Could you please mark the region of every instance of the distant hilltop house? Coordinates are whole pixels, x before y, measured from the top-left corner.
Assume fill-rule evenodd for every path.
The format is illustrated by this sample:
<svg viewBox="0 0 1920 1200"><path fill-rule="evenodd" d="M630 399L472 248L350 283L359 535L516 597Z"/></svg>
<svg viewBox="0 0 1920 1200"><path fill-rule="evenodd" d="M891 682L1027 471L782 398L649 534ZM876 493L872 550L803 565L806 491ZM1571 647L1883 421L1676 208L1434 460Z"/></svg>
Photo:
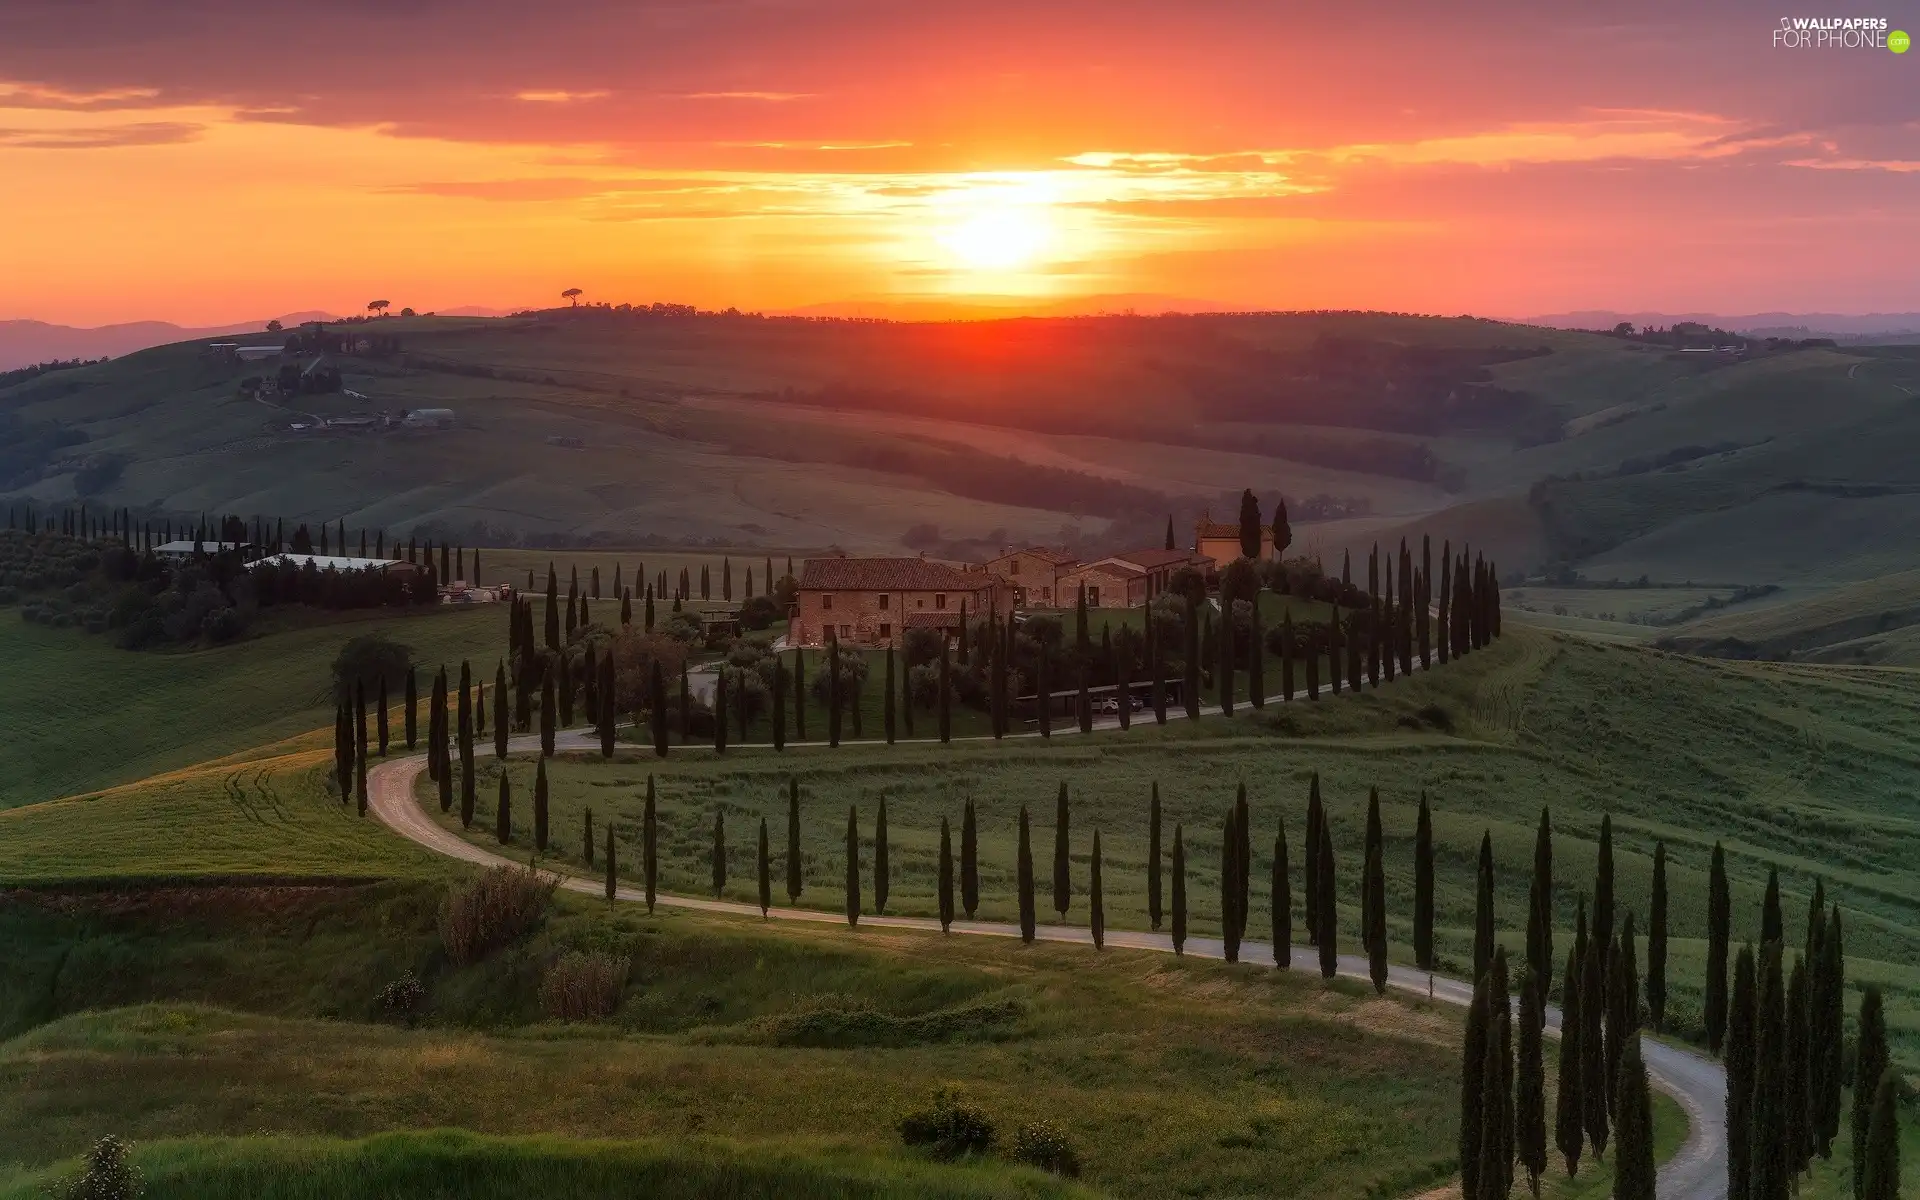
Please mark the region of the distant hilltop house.
<svg viewBox="0 0 1920 1200"><path fill-rule="evenodd" d="M1014 592L1014 605L1025 608L1064 608L1076 605L1081 587L1085 587L1090 608L1127 608L1145 604L1170 589L1173 576L1184 567L1204 571L1213 565L1213 559L1193 551L1154 549L1130 551L1082 564L1069 555L1040 546L1007 551L983 564L986 571L1001 578Z"/></svg>
<svg viewBox="0 0 1920 1200"><path fill-rule="evenodd" d="M449 429L456 423L454 410L447 408L402 409L398 423L402 429Z"/></svg>
<svg viewBox="0 0 1920 1200"><path fill-rule="evenodd" d="M1013 611L1013 589L998 575L980 568L964 569L915 557L837 557L807 559L798 582L796 611L789 628L790 641L801 646L821 647L831 638L848 647L882 648L902 646L905 629L923 627L958 633L963 610L970 619L992 613L1008 618Z"/></svg>
<svg viewBox="0 0 1920 1200"><path fill-rule="evenodd" d="M300 570L311 564L317 571L335 570L342 572L365 571L370 570L385 573L398 570L414 573L421 570L421 566L404 560L295 553L289 552L267 557L258 561L255 566L290 566Z"/></svg>
<svg viewBox="0 0 1920 1200"><path fill-rule="evenodd" d="M283 345L243 345L232 342L216 342L205 345L202 351L204 355L230 363L253 362L280 356L286 352Z"/></svg>
<svg viewBox="0 0 1920 1200"><path fill-rule="evenodd" d="M197 541L190 539L177 539L152 547L152 552L161 559L176 562L186 561L198 555L215 555L237 552L244 559L253 558L256 547L249 542L215 541Z"/></svg>

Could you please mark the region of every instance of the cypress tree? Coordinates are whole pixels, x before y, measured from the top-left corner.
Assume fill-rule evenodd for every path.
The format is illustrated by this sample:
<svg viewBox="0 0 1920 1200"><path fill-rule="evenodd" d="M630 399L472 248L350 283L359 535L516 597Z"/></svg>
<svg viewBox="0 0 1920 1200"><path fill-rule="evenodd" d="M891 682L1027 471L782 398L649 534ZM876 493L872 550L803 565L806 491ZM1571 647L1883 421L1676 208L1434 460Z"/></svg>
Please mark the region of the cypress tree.
<svg viewBox="0 0 1920 1200"><path fill-rule="evenodd" d="M649 694L654 749L657 757L666 758L670 747L667 711L667 700L663 670L660 660L656 659L651 663Z"/></svg>
<svg viewBox="0 0 1920 1200"><path fill-rule="evenodd" d="M1860 1171L1862 1200L1898 1200L1900 1193L1898 1098L1896 1077L1892 1071L1883 1071L1877 1083L1861 1090L1870 1090L1873 1098L1867 1136Z"/></svg>
<svg viewBox="0 0 1920 1200"><path fill-rule="evenodd" d="M941 653L939 671L939 692L937 705L939 741L944 745L951 741L951 669L948 643L943 635L941 642Z"/></svg>
<svg viewBox="0 0 1920 1200"><path fill-rule="evenodd" d="M1238 839L1236 811L1230 807L1223 821L1220 879L1222 941L1225 960L1230 963L1237 963L1241 925L1237 907L1237 898L1240 888L1238 877L1239 861L1236 846Z"/></svg>
<svg viewBox="0 0 1920 1200"><path fill-rule="evenodd" d="M1043 642L1038 647L1036 653L1036 703L1039 735L1044 739L1050 739L1052 719L1052 691L1050 681L1049 655Z"/></svg>
<svg viewBox="0 0 1920 1200"><path fill-rule="evenodd" d="M893 647L888 645L885 655L885 683L883 707L883 724L885 741L889 746L896 742L896 699L895 656Z"/></svg>
<svg viewBox="0 0 1920 1200"><path fill-rule="evenodd" d="M1161 807L1158 783L1156 779L1151 785L1149 811L1148 886L1148 911L1151 927L1156 933L1160 928L1163 920L1161 865Z"/></svg>
<svg viewBox="0 0 1920 1200"><path fill-rule="evenodd" d="M1223 597L1222 614L1219 633L1216 639L1218 654L1216 671L1219 707L1223 716L1232 717L1234 708L1235 688L1235 648L1236 632L1231 600Z"/></svg>
<svg viewBox="0 0 1920 1200"><path fill-rule="evenodd" d="M1272 945L1276 968L1285 969L1291 967L1292 900L1286 836L1282 819L1277 832L1273 852L1271 887Z"/></svg>
<svg viewBox="0 0 1920 1200"><path fill-rule="evenodd" d="M1823 1158L1831 1156L1831 1148L1840 1128L1845 995L1843 937L1840 911L1837 903L1832 909L1822 938L1823 971L1816 1041L1818 1070L1815 1115L1819 1152Z"/></svg>
<svg viewBox="0 0 1920 1200"><path fill-rule="evenodd" d="M1176 549L1175 535L1172 515L1169 514L1167 520L1164 549L1171 551Z"/></svg>
<svg viewBox="0 0 1920 1200"><path fill-rule="evenodd" d="M1604 947L1611 947L1614 935L1614 873L1611 816L1603 813L1596 867L1592 921L1592 940ZM1602 972L1601 985L1603 995L1607 985L1605 971L1611 951L1603 950L1601 957Z"/></svg>
<svg viewBox="0 0 1920 1200"><path fill-rule="evenodd" d="M718 898L722 896L726 880L726 848L724 822L724 807L716 807L713 829L712 856L712 888L714 896Z"/></svg>
<svg viewBox="0 0 1920 1200"><path fill-rule="evenodd" d="M504 845L511 841L510 785L508 771L502 770L499 776L496 812L496 837L498 842Z"/></svg>
<svg viewBox="0 0 1920 1200"><path fill-rule="evenodd" d="M509 751L510 720L508 709L508 691L504 660L497 661L494 698L494 751L497 759L502 760L507 758Z"/></svg>
<svg viewBox="0 0 1920 1200"><path fill-rule="evenodd" d="M1853 1159L1853 1186L1855 1196L1861 1200L1866 1198L1866 1168L1873 1156L1869 1144L1872 1131L1872 1118L1880 1080L1888 1071L1890 1061L1882 995L1878 986L1866 985L1859 1008L1851 1124Z"/></svg>
<svg viewBox="0 0 1920 1200"><path fill-rule="evenodd" d="M962 908L969 920L973 919L977 909L979 894L977 818L973 801L969 794L964 804L961 843L960 883Z"/></svg>
<svg viewBox="0 0 1920 1200"><path fill-rule="evenodd" d="M367 763L369 750L366 705L363 685L355 684L355 785L358 815L365 817L368 806Z"/></svg>
<svg viewBox="0 0 1920 1200"><path fill-rule="evenodd" d="M378 756L387 757L389 746L389 702L387 682L383 674L379 681L376 715L377 747Z"/></svg>
<svg viewBox="0 0 1920 1200"><path fill-rule="evenodd" d="M1132 703L1135 696L1133 685L1133 665L1132 648L1130 643L1114 657L1114 677L1117 685L1118 721L1121 731L1130 730Z"/></svg>
<svg viewBox="0 0 1920 1200"><path fill-rule="evenodd" d="M620 622L623 627L631 627L633 617L632 596L631 589L621 590Z"/></svg>
<svg viewBox="0 0 1920 1200"><path fill-rule="evenodd" d="M540 736L542 757L551 757L555 751L556 706L556 691L553 671L549 669L543 675L541 690Z"/></svg>
<svg viewBox="0 0 1920 1200"><path fill-rule="evenodd" d="M459 730L460 766L460 803L463 828L471 827L476 805L476 787L469 705L463 705L461 725Z"/></svg>
<svg viewBox="0 0 1920 1200"><path fill-rule="evenodd" d="M1763 901L1761 943L1783 941L1783 924L1777 867L1770 867L1769 874Z"/></svg>
<svg viewBox="0 0 1920 1200"><path fill-rule="evenodd" d="M1552 932L1554 919L1552 838L1550 818L1547 808L1543 806L1536 836L1533 870L1530 886L1527 933L1527 954L1529 969L1544 988L1550 983L1553 966Z"/></svg>
<svg viewBox="0 0 1920 1200"><path fill-rule="evenodd" d="M878 803L874 840L874 889L876 914L884 915L890 882L890 869L888 847L888 832L885 797L883 793Z"/></svg>
<svg viewBox="0 0 1920 1200"><path fill-rule="evenodd" d="M416 749L417 737L417 716L418 702L416 669L410 665L405 675L404 702L404 733L405 743L409 751Z"/></svg>
<svg viewBox="0 0 1920 1200"><path fill-rule="evenodd" d="M1384 994L1388 976L1383 865L1381 861L1382 848L1377 842L1368 853L1365 871L1365 887L1367 918L1366 936L1370 975L1377 994Z"/></svg>
<svg viewBox="0 0 1920 1200"><path fill-rule="evenodd" d="M1102 889L1102 852L1100 834L1097 828L1093 836L1090 870L1090 933L1097 950L1104 947L1104 911Z"/></svg>
<svg viewBox="0 0 1920 1200"><path fill-rule="evenodd" d="M1487 1025L1480 1165L1481 1195L1488 1200L1505 1200L1510 1193L1513 1169L1515 1125L1513 1047L1506 948L1497 949L1489 975L1487 994Z"/></svg>
<svg viewBox="0 0 1920 1200"><path fill-rule="evenodd" d="M1751 1163L1754 1122L1755 1041L1757 1014L1755 959L1750 945L1742 947L1735 964L1732 994L1727 1015L1725 1067L1726 1072L1728 1200L1751 1200Z"/></svg>
<svg viewBox="0 0 1920 1200"><path fill-rule="evenodd" d="M786 863L786 890L790 906L796 905L803 889L803 864L801 852L800 821L800 805L797 778L790 776L788 794L788 821Z"/></svg>
<svg viewBox="0 0 1920 1200"><path fill-rule="evenodd" d="M1625 916L1620 937L1611 956L1611 966L1608 972L1605 1057L1609 1103L1616 1099L1620 1065L1626 1044L1638 1041L1640 996L1633 932L1634 913L1629 910Z"/></svg>
<svg viewBox="0 0 1920 1200"><path fill-rule="evenodd" d="M1321 921L1319 944L1320 967L1323 978L1332 979L1337 971L1338 920L1335 899L1335 868L1329 821L1323 816L1320 827L1318 881L1321 892L1319 904Z"/></svg>
<svg viewBox="0 0 1920 1200"><path fill-rule="evenodd" d="M1188 719L1197 720L1200 714L1200 677L1201 643L1199 605L1191 594L1185 597L1186 637L1183 685L1183 701Z"/></svg>
<svg viewBox="0 0 1920 1200"><path fill-rule="evenodd" d="M1187 933L1186 872L1182 825L1176 821L1172 853L1170 910L1171 924L1171 940L1176 956L1182 956Z"/></svg>
<svg viewBox="0 0 1920 1200"><path fill-rule="evenodd" d="M1595 918L1596 930L1587 942L1581 980L1580 1014L1582 1020L1581 1039L1581 1078L1584 1123L1595 1158L1603 1156L1609 1135L1609 1079L1606 1069L1606 1048L1603 1036L1603 1022L1606 1011L1604 982L1606 961L1612 950L1611 942L1602 942L1597 934L1597 912Z"/></svg>
<svg viewBox="0 0 1920 1200"><path fill-rule="evenodd" d="M651 632L654 627L656 618L654 585L650 581L645 588L643 600L643 627L646 632Z"/></svg>
<svg viewBox="0 0 1920 1200"><path fill-rule="evenodd" d="M715 672L715 687L713 707L714 741L715 754L725 754L729 719L727 700L726 668L722 666Z"/></svg>
<svg viewBox="0 0 1920 1200"><path fill-rule="evenodd" d="M352 789L352 757L351 722L347 703L341 702L336 705L336 716L334 728L334 777L343 807L348 802Z"/></svg>
<svg viewBox="0 0 1920 1200"><path fill-rule="evenodd" d="M612 758L615 747L617 717L614 666L612 654L608 654L600 659L597 689L598 695L597 717L602 758Z"/></svg>
<svg viewBox="0 0 1920 1200"><path fill-rule="evenodd" d="M1337 696L1342 692L1344 669L1343 647L1346 641L1350 641L1352 636L1352 626L1350 621L1343 632L1339 608L1337 600L1330 611L1327 633L1329 677L1330 691Z"/></svg>
<svg viewBox="0 0 1920 1200"><path fill-rule="evenodd" d="M557 580L550 563L544 600L544 640L548 649L557 652L560 646L560 618L558 609Z"/></svg>
<svg viewBox="0 0 1920 1200"><path fill-rule="evenodd" d="M649 773L643 813L642 846L645 899L649 914L653 912L657 894L658 870L658 833L655 778Z"/></svg>
<svg viewBox="0 0 1920 1200"><path fill-rule="evenodd" d="M1785 996L1782 1068L1783 1155L1786 1176L1792 1180L1807 1169L1814 1147L1814 1131L1812 1127L1809 1082L1809 996L1808 959L1803 956L1795 960L1790 972Z"/></svg>
<svg viewBox="0 0 1920 1200"><path fill-rule="evenodd" d="M1562 981L1562 1033L1558 1055L1558 1085L1556 1099L1555 1143L1565 1161L1568 1178L1576 1177L1584 1141L1584 1085L1581 1074L1584 1057L1583 1042L1585 1023L1581 1010L1583 969L1587 943L1587 925L1584 895L1578 903L1575 943L1569 949Z"/></svg>
<svg viewBox="0 0 1920 1200"><path fill-rule="evenodd" d="M1762 944L1754 1046L1751 1160L1748 1195L1753 1200L1784 1200L1789 1190L1785 1145L1789 1115L1785 1110L1784 1045L1786 1033L1782 976L1782 946L1777 939Z"/></svg>
<svg viewBox="0 0 1920 1200"><path fill-rule="evenodd" d="M1666 992L1666 969L1668 922L1668 901L1666 871L1666 852L1663 840L1657 842L1655 850L1648 933L1648 957L1645 988L1648 1010L1654 1030L1659 1033L1664 1027Z"/></svg>
<svg viewBox="0 0 1920 1200"><path fill-rule="evenodd" d="M1023 942L1031 943L1035 935L1035 884L1030 843L1030 822L1027 808L1023 803L1019 813L1017 856L1017 884L1020 928Z"/></svg>
<svg viewBox="0 0 1920 1200"><path fill-rule="evenodd" d="M679 733L683 745L689 740L691 728L691 694L687 667L683 661L680 672L678 703L679 711Z"/></svg>
<svg viewBox="0 0 1920 1200"><path fill-rule="evenodd" d="M434 690L434 706L431 717L433 743L430 747L430 761L438 763L437 779L440 804L443 813L451 810L453 799L451 763L449 757L447 729L447 684L445 668L441 667L437 675Z"/></svg>
<svg viewBox="0 0 1920 1200"><path fill-rule="evenodd" d="M1056 823L1053 856L1053 907L1063 922L1070 905L1071 889L1069 844L1070 824L1069 801L1067 784L1063 779L1058 786L1056 805Z"/></svg>
<svg viewBox="0 0 1920 1200"><path fill-rule="evenodd" d="M1703 1000L1703 1019L1710 1049L1716 1055L1722 1050L1727 1024L1727 967L1730 930L1730 894L1722 844L1716 841L1711 857L1707 925L1707 961Z"/></svg>
<svg viewBox="0 0 1920 1200"><path fill-rule="evenodd" d="M1318 648L1309 644L1305 657L1306 689L1307 698L1311 702L1317 702L1319 698L1319 668L1320 658Z"/></svg>
<svg viewBox="0 0 1920 1200"><path fill-rule="evenodd" d="M941 821L938 867L938 914L943 933L948 932L955 915L954 878L954 865L950 830L947 818L943 814Z"/></svg>
<svg viewBox="0 0 1920 1200"><path fill-rule="evenodd" d="M1434 854L1431 813L1426 791L1421 789L1415 840L1413 938L1416 966L1431 971L1435 966L1433 937L1434 919Z"/></svg>
<svg viewBox="0 0 1920 1200"><path fill-rule="evenodd" d="M795 648L794 665L792 676L792 692L796 740L805 741L807 737L806 724L806 702L804 660L804 652L799 648Z"/></svg>
<svg viewBox="0 0 1920 1200"><path fill-rule="evenodd" d="M1156 724L1165 726L1167 718L1165 676L1166 672L1164 648L1157 622L1152 617L1150 608L1146 621L1149 672L1151 676L1150 693Z"/></svg>
<svg viewBox="0 0 1920 1200"><path fill-rule="evenodd" d="M845 839L845 903L847 920L850 927L856 926L861 910L861 892L857 814L855 806L850 804Z"/></svg>
<svg viewBox="0 0 1920 1200"><path fill-rule="evenodd" d="M1320 937L1321 921L1319 872L1320 858L1319 851L1324 814L1317 770L1310 777L1304 860L1304 894L1303 899L1306 930L1310 944L1318 945Z"/></svg>
<svg viewBox="0 0 1920 1200"><path fill-rule="evenodd" d="M605 843L605 866L604 889L606 898L610 904L617 898L618 886L614 822L609 821L606 826Z"/></svg>
<svg viewBox="0 0 1920 1200"><path fill-rule="evenodd" d="M1626 1047L1621 1061L1616 1108L1618 1112L1616 1146L1615 1176L1612 1194L1614 1200L1654 1200L1656 1187L1650 1090L1638 1038Z"/></svg>
<svg viewBox="0 0 1920 1200"><path fill-rule="evenodd" d="M1514 1109L1514 1137L1516 1157L1526 1171L1530 1192L1538 1196L1540 1178L1546 1172L1548 1161L1544 1069L1545 979L1523 967L1520 988L1519 1027L1516 1043Z"/></svg>
<svg viewBox="0 0 1920 1200"><path fill-rule="evenodd" d="M1478 854L1474 948L1475 977L1486 972L1491 967L1495 942L1494 886L1494 867L1490 831L1484 831Z"/></svg>
<svg viewBox="0 0 1920 1200"><path fill-rule="evenodd" d="M1092 708L1089 692L1092 652L1088 637L1088 620L1086 590L1083 584L1079 590L1076 643L1077 715L1081 733L1090 733L1092 728Z"/></svg>
<svg viewBox="0 0 1920 1200"><path fill-rule="evenodd" d="M1264 673L1265 647L1260 612L1260 591L1256 588L1250 606L1248 673L1249 677L1249 702L1256 710L1264 708L1266 700Z"/></svg>
<svg viewBox="0 0 1920 1200"><path fill-rule="evenodd" d="M1481 1175L1483 1168L1482 1150L1488 1118L1487 1072L1488 1036L1492 1023L1491 970L1477 976L1468 1013L1461 1057L1458 1152L1462 1183L1461 1191L1464 1200L1479 1200L1483 1195Z"/></svg>
<svg viewBox="0 0 1920 1200"><path fill-rule="evenodd" d="M1290 607L1283 609L1281 665L1282 702L1292 702L1295 690L1294 662L1295 650L1295 643L1291 620Z"/></svg>
<svg viewBox="0 0 1920 1200"><path fill-rule="evenodd" d="M533 803L535 848L540 853L545 853L549 839L549 787L544 759L538 759L537 764Z"/></svg>
<svg viewBox="0 0 1920 1200"><path fill-rule="evenodd" d="M768 833L767 821L762 814L758 834L757 873L758 897L764 920L770 910L772 899Z"/></svg>

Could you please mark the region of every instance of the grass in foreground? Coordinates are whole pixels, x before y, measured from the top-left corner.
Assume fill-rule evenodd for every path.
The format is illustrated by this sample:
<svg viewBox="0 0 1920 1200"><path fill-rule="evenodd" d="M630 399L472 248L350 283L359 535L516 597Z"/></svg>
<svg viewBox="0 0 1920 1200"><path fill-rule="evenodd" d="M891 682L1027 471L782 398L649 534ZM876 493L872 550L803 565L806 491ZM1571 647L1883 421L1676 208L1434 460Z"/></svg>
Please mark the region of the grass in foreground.
<svg viewBox="0 0 1920 1200"><path fill-rule="evenodd" d="M949 1166L859 1151L827 1143L744 1143L713 1138L613 1142L551 1137L489 1137L453 1130L383 1134L359 1140L317 1137L172 1140L136 1147L134 1162L145 1180L147 1200L324 1200L348 1196L377 1196L387 1200L433 1200L454 1195L470 1200L521 1200L534 1195L601 1200L640 1195L666 1200L704 1200L721 1197L755 1200L992 1200L1016 1197L1074 1197L1090 1192L1029 1168L1012 1168L989 1162ZM0 1200L41 1200L49 1183L69 1177L80 1165L72 1162L0 1188Z"/></svg>
<svg viewBox="0 0 1920 1200"><path fill-rule="evenodd" d="M490 1135L541 1131L568 1137L829 1139L853 1153L898 1156L897 1120L944 1082L958 1080L1008 1139L1023 1120L1059 1121L1081 1150L1090 1186L1123 1194L1398 1194L1440 1181L1451 1171L1457 1012L1251 967L980 939L784 928L775 934L732 920L565 899L531 939L467 969L447 966L431 929L435 888L389 885L281 902L215 903L195 913L121 912L114 894L50 899L7 933L8 945L67 960L19 983L18 994L59 993L71 1012L0 1046L0 1143L17 1162L37 1167L77 1153L108 1129L141 1143L170 1137L272 1134L360 1137L401 1126L457 1126ZM562 950L578 946L631 956L634 972L615 1018L600 1027L539 1025L538 981ZM380 983L411 967L429 985L425 1027L369 1024ZM165 1002L101 1010L130 993ZM211 996L248 1014L182 1002Z"/></svg>

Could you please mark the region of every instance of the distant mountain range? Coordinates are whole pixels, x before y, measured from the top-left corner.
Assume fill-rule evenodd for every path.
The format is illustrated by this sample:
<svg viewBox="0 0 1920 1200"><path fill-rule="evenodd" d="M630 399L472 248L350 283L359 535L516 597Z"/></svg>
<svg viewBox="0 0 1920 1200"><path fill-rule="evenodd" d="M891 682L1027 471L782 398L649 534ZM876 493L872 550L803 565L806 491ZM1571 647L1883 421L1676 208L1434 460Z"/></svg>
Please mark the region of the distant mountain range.
<svg viewBox="0 0 1920 1200"><path fill-rule="evenodd" d="M1817 336L1855 338L1883 335L1920 336L1920 312L1851 314L1769 312L1740 315L1709 313L1620 312L1609 310L1584 310L1519 318L1523 323L1575 329L1610 329L1624 320L1638 326L1669 327L1680 322L1694 322L1729 331L1759 336Z"/></svg>
<svg viewBox="0 0 1920 1200"><path fill-rule="evenodd" d="M205 327L185 327L162 321L142 321L87 328L80 328L30 320L0 320L0 371L51 360L112 358L153 346L197 338L229 334L264 333L267 318ZM313 311L286 314L276 318L285 326L293 326L305 321L339 319L326 312Z"/></svg>

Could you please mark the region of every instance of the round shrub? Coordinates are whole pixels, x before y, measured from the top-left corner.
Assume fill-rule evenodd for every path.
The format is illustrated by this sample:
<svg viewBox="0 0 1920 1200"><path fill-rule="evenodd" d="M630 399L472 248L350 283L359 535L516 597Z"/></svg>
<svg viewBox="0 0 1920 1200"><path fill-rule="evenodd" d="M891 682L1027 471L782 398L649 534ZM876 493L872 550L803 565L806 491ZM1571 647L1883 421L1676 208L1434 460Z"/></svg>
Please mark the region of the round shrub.
<svg viewBox="0 0 1920 1200"><path fill-rule="evenodd" d="M1077 1151L1063 1130L1051 1121L1041 1120L1022 1124L1017 1131L1010 1152L1014 1160L1066 1177L1079 1177L1081 1162Z"/></svg>
<svg viewBox="0 0 1920 1200"><path fill-rule="evenodd" d="M113 1135L105 1135L86 1154L86 1168L83 1174L54 1188L51 1193L62 1200L133 1200L144 1192L144 1187L139 1172L130 1161L130 1144Z"/></svg>
<svg viewBox="0 0 1920 1200"><path fill-rule="evenodd" d="M926 1147L934 1157L947 1160L988 1152L994 1143L996 1132L993 1123L983 1110L967 1101L957 1085L947 1083L936 1090L929 1107L908 1113L900 1122L898 1128L906 1145Z"/></svg>
<svg viewBox="0 0 1920 1200"><path fill-rule="evenodd" d="M426 1000L426 990L416 975L410 972L384 985L378 996L378 1002L384 1015L392 1019L403 1020L409 1027L414 1024Z"/></svg>

